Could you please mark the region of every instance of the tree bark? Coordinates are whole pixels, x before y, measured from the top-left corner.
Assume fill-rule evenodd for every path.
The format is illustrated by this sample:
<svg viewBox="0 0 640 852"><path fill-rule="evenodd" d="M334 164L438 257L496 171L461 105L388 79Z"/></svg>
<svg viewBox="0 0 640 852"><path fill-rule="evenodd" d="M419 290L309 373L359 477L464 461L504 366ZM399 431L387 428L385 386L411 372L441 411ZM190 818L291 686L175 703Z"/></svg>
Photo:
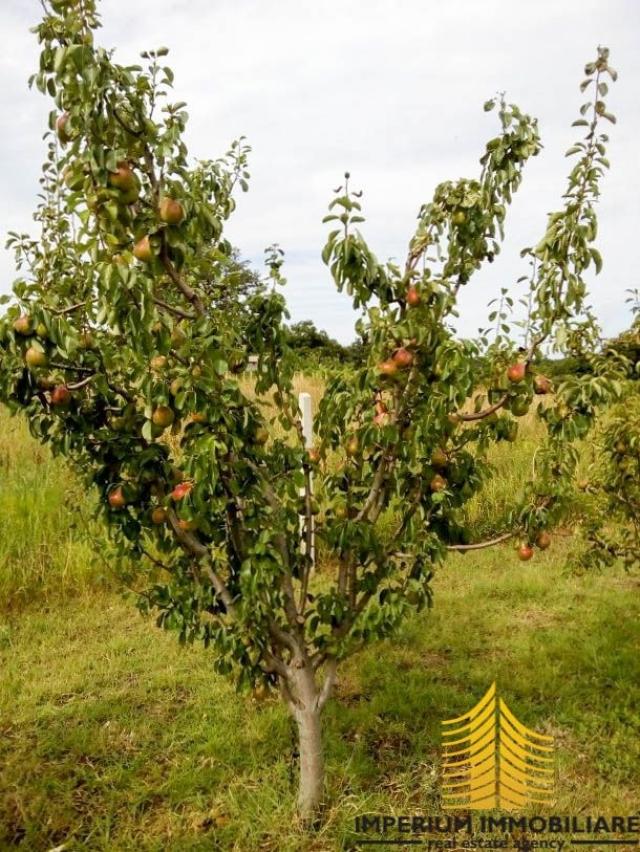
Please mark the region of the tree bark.
<svg viewBox="0 0 640 852"><path fill-rule="evenodd" d="M292 699L290 709L297 724L300 762L298 801L298 811L303 821L311 821L317 813L322 802L324 787L324 756L321 733L321 706L320 695L313 672L309 666L291 671Z"/></svg>

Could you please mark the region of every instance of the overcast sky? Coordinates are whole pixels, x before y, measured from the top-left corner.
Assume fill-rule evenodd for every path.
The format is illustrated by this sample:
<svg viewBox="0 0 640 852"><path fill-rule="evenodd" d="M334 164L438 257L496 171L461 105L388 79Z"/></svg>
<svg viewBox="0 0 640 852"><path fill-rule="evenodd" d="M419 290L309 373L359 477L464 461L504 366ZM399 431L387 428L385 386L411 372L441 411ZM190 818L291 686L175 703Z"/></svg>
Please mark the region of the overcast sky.
<svg viewBox="0 0 640 852"><path fill-rule="evenodd" d="M570 128L582 100L578 88L585 62L594 58L597 44L608 45L619 79L607 100L619 123L610 129L612 170L604 179L598 245L604 257L604 270L592 285L592 299L607 335L619 331L631 322L624 289L640 287L638 248L640 241L640 1L632 0L319 0L102 0L101 44L116 47L119 62L135 61L141 49L166 45L172 49L168 60L176 72L174 100L187 100L191 117L187 139L193 156L207 158L223 153L232 139L244 133L252 147L250 192L241 196L227 233L246 258L261 266L265 247L277 241L286 252L287 295L293 320L310 319L345 343L352 339L354 318L348 298L337 295L319 256L328 228L320 221L345 169L351 170L353 186L364 189L365 235L380 259L402 259L421 203L429 199L438 181L476 175L484 142L497 133L495 113L483 114L482 103L499 90L539 119L544 151L526 167L524 181L510 212L504 249L497 261L471 281L464 293L458 329L472 336L483 321L489 299L526 272L518 250L538 240L544 229L546 213L559 205L570 163L563 156L579 129ZM2 0L3 47L0 57L2 111L0 221L2 241L10 229L29 230L43 148L42 139L49 102L25 83L37 66L37 45L28 29L41 15L37 0ZM14 274L12 258L4 249L0 257L0 292L9 291Z"/></svg>

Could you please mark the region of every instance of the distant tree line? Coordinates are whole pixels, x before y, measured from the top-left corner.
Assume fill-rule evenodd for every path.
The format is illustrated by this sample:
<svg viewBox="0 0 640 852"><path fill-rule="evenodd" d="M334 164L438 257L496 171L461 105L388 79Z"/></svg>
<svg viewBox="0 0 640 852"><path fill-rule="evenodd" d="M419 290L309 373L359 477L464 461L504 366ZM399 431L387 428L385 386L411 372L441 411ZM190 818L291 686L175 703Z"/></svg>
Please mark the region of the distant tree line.
<svg viewBox="0 0 640 852"><path fill-rule="evenodd" d="M350 364L357 365L363 362L364 356L364 345L360 340L348 345L343 345L333 338L325 331L317 328L312 320L305 320L293 324L288 327L288 342L298 359L301 367L329 367L341 364Z"/></svg>
<svg viewBox="0 0 640 852"><path fill-rule="evenodd" d="M288 329L288 343L297 356L300 369L326 368L341 365L361 365L364 359L365 345L363 341L357 340L348 345L342 344L330 336L326 331L317 328L312 320L305 320L292 324ZM630 328L607 342L606 347L613 354L622 355L630 361L631 378L640 379L640 320L636 318ZM593 371L588 358L576 355L559 358L540 357L537 368L553 379L560 380L565 376L586 374Z"/></svg>

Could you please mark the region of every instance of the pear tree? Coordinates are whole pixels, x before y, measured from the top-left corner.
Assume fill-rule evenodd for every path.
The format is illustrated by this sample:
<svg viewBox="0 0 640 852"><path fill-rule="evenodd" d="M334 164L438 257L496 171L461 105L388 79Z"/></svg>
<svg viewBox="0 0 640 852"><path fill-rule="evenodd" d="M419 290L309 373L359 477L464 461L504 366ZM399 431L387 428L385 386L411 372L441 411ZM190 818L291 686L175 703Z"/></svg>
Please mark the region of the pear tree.
<svg viewBox="0 0 640 852"><path fill-rule="evenodd" d="M0 324L0 398L12 411L26 414L33 436L68 458L96 493L102 516L128 582L139 591L140 607L185 642L202 642L218 673L235 677L239 690L279 694L298 726L300 762L299 811L309 819L322 803L324 778L321 716L341 662L364 646L393 635L402 620L431 602L431 577L448 554L514 541L524 562L549 545L551 533L571 503L578 441L591 429L599 407L619 393L619 366L599 350L597 327L587 308L586 274L600 269L595 208L606 160L607 86L616 76L605 48L586 67L582 89L589 96L575 123L583 137L568 152L571 168L561 207L550 216L540 242L523 252L530 264L525 342L517 348L506 319L514 298L508 288L491 316L496 328L471 341L455 335L458 298L482 266L498 260L509 205L521 184L526 163L542 148L535 120L499 96L484 105L496 127L474 177L443 181L421 208L403 265L379 262L362 234L362 202L348 175L330 204L328 237L322 255L337 288L350 295L357 317L362 363L332 376L317 410L314 448L306 447L293 382L293 359L287 341L281 250L274 246L267 253L268 281L248 286L224 230L239 191L247 190L249 146L240 138L222 158L192 160L185 145L186 107L172 96L173 75L162 48L145 52L140 65L122 65L96 39L100 21L94 0L44 0L45 16L34 29L41 47L39 67L29 82L52 100L34 235L11 233L19 275ZM496 442L517 440L518 419L535 405L548 432L531 480L515 498L506 528L485 541L472 541L464 507L493 475L487 452ZM535 367L541 350L551 345L569 353L579 346L590 351L595 371L554 387ZM256 357L256 372L244 375L249 356ZM313 570L312 534L321 560Z"/></svg>

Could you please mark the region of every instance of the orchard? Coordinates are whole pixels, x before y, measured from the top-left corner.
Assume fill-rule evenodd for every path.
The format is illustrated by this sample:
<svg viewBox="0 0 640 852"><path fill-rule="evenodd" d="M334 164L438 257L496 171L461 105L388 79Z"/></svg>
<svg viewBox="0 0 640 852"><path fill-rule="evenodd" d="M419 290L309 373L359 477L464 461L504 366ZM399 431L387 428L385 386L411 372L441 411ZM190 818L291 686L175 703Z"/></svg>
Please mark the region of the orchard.
<svg viewBox="0 0 640 852"><path fill-rule="evenodd" d="M367 361L354 374L335 373L318 408L313 448L305 446L287 337L281 251L272 246L264 282L239 277L236 252L223 233L238 191L247 190L249 149L242 138L220 159L192 162L185 145L186 107L171 97L173 77L164 48L144 53L142 66L121 66L95 39L99 24L94 0L52 0L35 31L41 46L40 66L29 82L52 101L35 236L11 233L19 276L0 326L0 400L14 412L24 412L35 437L72 462L98 494L101 513L128 583L138 590L141 610L156 613L158 626L176 631L181 642L201 642L219 674L230 675L247 694L281 696L297 726L300 758L299 811L304 820L315 816L323 800L324 770L321 719L341 662L367 644L392 636L408 614L432 604L432 574L452 550L466 552L513 540L514 571L548 548L571 504L578 459L575 444L590 432L600 407L619 397L628 365L603 348L588 306L585 274L600 270L595 207L607 162L607 87L617 76L603 47L586 67L581 89L587 99L573 123L581 137L569 150L570 172L559 209L550 215L537 243L523 251L531 269L525 346L518 348L505 334L460 340L450 328L462 288L473 286L474 272L498 258L509 205L521 184L527 162L541 147L536 120L500 97L484 103L490 134L475 177L442 182L421 208L403 265L379 262L364 238L361 196L348 173L329 206L327 243L321 253L337 288L351 296ZM535 407L548 433L531 478L511 509L509 528L486 540L471 541L463 509L493 475L487 454L496 441L517 441L518 419ZM637 435L627 433L621 416L601 435L627 490L638 505ZM538 367L540 355L549 347L586 357L593 370L555 385ZM587 525L601 552L634 554L632 539L607 544L593 518ZM613 510L638 523L618 487L609 490ZM312 535L329 568L314 569ZM250 356L258 356L255 374L243 375Z"/></svg>

